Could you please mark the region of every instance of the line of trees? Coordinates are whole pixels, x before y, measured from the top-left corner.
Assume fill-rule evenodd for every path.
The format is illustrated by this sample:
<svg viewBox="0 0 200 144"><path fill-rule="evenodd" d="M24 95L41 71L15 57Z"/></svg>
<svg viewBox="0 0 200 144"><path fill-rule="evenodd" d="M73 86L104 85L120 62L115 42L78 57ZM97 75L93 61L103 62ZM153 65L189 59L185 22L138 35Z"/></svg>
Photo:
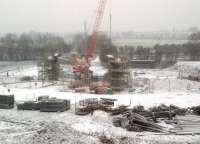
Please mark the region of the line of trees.
<svg viewBox="0 0 200 144"><path fill-rule="evenodd" d="M20 35L14 34L7 34L3 37L1 37L0 42L0 52L1 50L0 56L0 60L34 60L43 58L53 54L53 53L58 52L63 53L63 52L67 53L71 50L71 46L65 42L63 38L59 36L53 34L47 33L44 34L40 33L35 33L31 32L33 33L24 33Z"/></svg>
<svg viewBox="0 0 200 144"><path fill-rule="evenodd" d="M8 34L0 38L0 60L36 60L45 58L55 53L55 52L68 54L72 50L86 55L88 44L88 39L83 35L75 35L70 44L65 41L63 37L48 33L38 33L32 32L30 33L24 33L20 35L12 34ZM141 46L136 47L132 46L123 46L119 47L112 45L110 39L103 34L99 34L97 37L97 46L95 52L98 55L100 55L100 59L104 62L106 62L106 55L110 54L115 55L121 55L125 56L130 59L142 59L144 60L155 59L157 63L161 63L164 58L164 61L168 61L170 63L174 63L177 59L181 57L184 59L195 61L200 61L200 32L192 34L189 38L189 42L184 44L174 44L156 45L152 48L145 47Z"/></svg>

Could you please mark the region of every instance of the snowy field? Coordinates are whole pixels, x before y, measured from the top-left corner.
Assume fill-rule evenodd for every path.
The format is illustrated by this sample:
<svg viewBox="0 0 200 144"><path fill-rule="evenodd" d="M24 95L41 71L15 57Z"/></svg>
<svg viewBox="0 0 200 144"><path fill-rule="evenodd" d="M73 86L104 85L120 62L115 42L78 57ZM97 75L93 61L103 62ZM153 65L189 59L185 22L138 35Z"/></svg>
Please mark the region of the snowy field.
<svg viewBox="0 0 200 144"><path fill-rule="evenodd" d="M72 105L71 110L63 113L43 113L32 111L18 111L16 108L11 110L0 110L0 144L37 144L35 143L44 144L61 144L59 143L68 144L96 144L100 143L98 137L104 133L106 136L115 138L117 143L128 144L126 143L135 144L189 144L187 143L195 144L199 144L200 140L200 136L186 136L164 135L157 135L154 133L144 133L128 132L121 128L117 128L112 125L111 117L106 112L96 111L92 117L91 115L85 116L78 116L74 114L74 109ZM132 77L137 83L134 83L135 91L130 93L126 91L112 95L99 95L84 93L75 93L67 88L67 83L59 82L53 84L37 82L37 86L34 82L11 84L5 84L10 78L6 78L6 73L2 73L1 77L4 81L0 86L0 93L4 94L8 93L8 87L11 93L15 95L16 103L29 100L35 100L38 96L45 95L65 99L70 99L72 104L80 100L87 98L112 98L119 99L114 106L123 105L128 105L131 107L135 106L139 104L149 107L161 104L165 104L167 105L174 104L181 107L187 107L200 105L200 83L183 79L177 79L178 75L178 70L172 68L163 70L155 69L144 70L140 69L131 69ZM31 63L18 69L15 69L9 72L17 77L26 76L36 76L38 75L36 64ZM144 84L142 83L143 87L139 86L138 80L148 79L148 82ZM106 70L98 66L98 72ZM8 69L13 68L10 65ZM142 87L148 88L144 90Z"/></svg>

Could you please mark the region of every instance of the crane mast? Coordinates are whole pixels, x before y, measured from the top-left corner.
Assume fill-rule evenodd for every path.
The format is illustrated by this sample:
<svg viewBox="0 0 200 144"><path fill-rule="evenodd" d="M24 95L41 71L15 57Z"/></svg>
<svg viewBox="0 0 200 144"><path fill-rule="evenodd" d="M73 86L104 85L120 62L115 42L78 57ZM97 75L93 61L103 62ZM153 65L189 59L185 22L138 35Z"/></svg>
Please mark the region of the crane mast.
<svg viewBox="0 0 200 144"><path fill-rule="evenodd" d="M93 57L94 51L96 47L96 37L102 22L104 13L105 11L107 0L99 0L99 2L96 16L93 28L92 34L89 38L89 47L87 49L87 56L89 57Z"/></svg>
<svg viewBox="0 0 200 144"><path fill-rule="evenodd" d="M88 44L86 57L86 61L83 60L79 57L77 57L75 61L75 65L73 67L73 72L80 72L84 69L89 69L91 62L96 46L96 37L102 22L104 13L106 6L107 0L99 0L98 5L96 16L93 27L92 32L92 33L89 38L88 40Z"/></svg>

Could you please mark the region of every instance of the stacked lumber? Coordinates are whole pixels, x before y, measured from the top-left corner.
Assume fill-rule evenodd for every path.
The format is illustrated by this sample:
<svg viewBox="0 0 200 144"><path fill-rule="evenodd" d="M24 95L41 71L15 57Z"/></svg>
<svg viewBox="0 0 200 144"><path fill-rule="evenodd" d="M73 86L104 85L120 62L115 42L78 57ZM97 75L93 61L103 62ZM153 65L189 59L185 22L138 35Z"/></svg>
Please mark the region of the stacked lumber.
<svg viewBox="0 0 200 144"><path fill-rule="evenodd" d="M130 109L129 110L128 106L122 105L118 107L113 109L111 113L111 115L117 115L122 114L129 111Z"/></svg>
<svg viewBox="0 0 200 144"><path fill-rule="evenodd" d="M102 110L108 112L112 112L112 108L114 105L114 101L117 101L114 99L109 99L101 98L100 102L97 98L89 98L87 99L86 99L79 101L79 105L76 109L75 114L80 115L86 115L90 113L93 113L94 110Z"/></svg>
<svg viewBox="0 0 200 144"><path fill-rule="evenodd" d="M49 96L39 96L37 99L37 101L47 101L49 98Z"/></svg>
<svg viewBox="0 0 200 144"><path fill-rule="evenodd" d="M41 112L62 112L70 109L70 100L65 100L53 98L49 98L48 96L41 96L39 97L38 97L37 101L29 101L19 104L17 104L17 109L20 110L39 110Z"/></svg>
<svg viewBox="0 0 200 144"><path fill-rule="evenodd" d="M104 86L99 86L95 88L95 94L107 94L108 88Z"/></svg>
<svg viewBox="0 0 200 144"><path fill-rule="evenodd" d="M86 115L90 113L93 113L93 111L99 109L99 102L97 98L89 98L87 99L86 99L79 101L79 106L76 108L75 113L75 114L80 115Z"/></svg>
<svg viewBox="0 0 200 144"><path fill-rule="evenodd" d="M63 112L69 109L70 109L70 101L68 100L52 99L51 101L51 99L47 101L42 101L40 105L40 112Z"/></svg>
<svg viewBox="0 0 200 144"><path fill-rule="evenodd" d="M75 87L75 92L79 93L83 93L86 92L86 88L84 87L77 87L76 89Z"/></svg>
<svg viewBox="0 0 200 144"><path fill-rule="evenodd" d="M193 114L200 115L200 106L194 106L196 107L192 107L191 109L193 113Z"/></svg>
<svg viewBox="0 0 200 144"><path fill-rule="evenodd" d="M92 108L90 107L84 106L80 106L82 107L76 108L75 113L77 115L87 115L92 112Z"/></svg>
<svg viewBox="0 0 200 144"><path fill-rule="evenodd" d="M114 106L114 102L118 100L117 99L105 98L99 98L101 99L100 102L101 105L110 106Z"/></svg>
<svg viewBox="0 0 200 144"><path fill-rule="evenodd" d="M36 101L28 101L21 104L18 104L17 107L18 110L40 110L40 102Z"/></svg>
<svg viewBox="0 0 200 144"><path fill-rule="evenodd" d="M90 91L94 91L95 94L109 94L107 93L112 94L112 92L110 88L109 89L109 84L105 82L94 82L90 84ZM110 89L110 93L109 91Z"/></svg>
<svg viewBox="0 0 200 144"><path fill-rule="evenodd" d="M99 103L100 107L100 110L107 112L112 112L112 108L114 107L114 102L118 100L115 99L103 98L102 97Z"/></svg>
<svg viewBox="0 0 200 144"><path fill-rule="evenodd" d="M0 108L3 109L9 109L14 108L14 95L0 95Z"/></svg>

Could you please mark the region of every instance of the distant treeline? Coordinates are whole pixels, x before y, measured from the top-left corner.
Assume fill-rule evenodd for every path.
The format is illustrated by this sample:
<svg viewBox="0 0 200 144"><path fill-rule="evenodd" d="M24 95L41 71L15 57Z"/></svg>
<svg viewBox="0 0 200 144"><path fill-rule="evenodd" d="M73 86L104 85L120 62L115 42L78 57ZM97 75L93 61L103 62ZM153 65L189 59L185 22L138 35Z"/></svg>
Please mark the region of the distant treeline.
<svg viewBox="0 0 200 144"><path fill-rule="evenodd" d="M14 34L7 34L3 37L0 38L0 60L31 60L42 59L56 52L65 53L69 52L71 50L71 46L65 42L63 38L59 36L53 34L47 33L44 34L40 33L24 33L20 35Z"/></svg>
<svg viewBox="0 0 200 144"><path fill-rule="evenodd" d="M149 60L155 60L156 63L164 67L169 66L175 63L179 60L192 61L200 61L200 42L194 41L189 41L188 43L182 44L170 44L160 45L158 44L156 45L152 48L146 48L142 46L135 47L133 46L127 46L121 47L118 49L118 53L127 57L129 57L129 59Z"/></svg>
<svg viewBox="0 0 200 144"><path fill-rule="evenodd" d="M162 45L158 44L153 47L153 48L141 46L136 46L138 47L132 46L124 46L116 47L117 46L108 47L104 46L100 52L101 52L101 57L104 57L106 53L107 54L114 54L123 56L129 58L127 59L147 60L154 60L157 65L161 67L166 67L171 65L175 63L179 60L192 61L200 61L200 32L198 32L191 34L188 38L188 42L187 42L183 44L166 44ZM106 58L102 59L103 60Z"/></svg>
<svg viewBox="0 0 200 144"><path fill-rule="evenodd" d="M86 50L88 46L88 42L87 38L82 35L77 35L73 37L70 44L65 41L63 37L52 34L46 33L45 34L39 33L25 33L20 35L12 34L8 34L1 38L0 39L0 60L36 60L45 58L57 52L63 54L68 54L72 51L76 51L79 53L86 54ZM121 46L119 47L112 45L110 39L103 34L98 35L97 40L97 46L95 50L95 54L100 55L101 60L105 62L106 60L106 55L110 54L115 55L121 55L126 57L130 59L151 60L155 60L157 64L161 65L166 66L173 64L180 59L184 60L199 61L200 59L200 32L191 35L187 43L183 44L170 44L160 45L158 44L151 48L140 46L136 47L132 46Z"/></svg>

